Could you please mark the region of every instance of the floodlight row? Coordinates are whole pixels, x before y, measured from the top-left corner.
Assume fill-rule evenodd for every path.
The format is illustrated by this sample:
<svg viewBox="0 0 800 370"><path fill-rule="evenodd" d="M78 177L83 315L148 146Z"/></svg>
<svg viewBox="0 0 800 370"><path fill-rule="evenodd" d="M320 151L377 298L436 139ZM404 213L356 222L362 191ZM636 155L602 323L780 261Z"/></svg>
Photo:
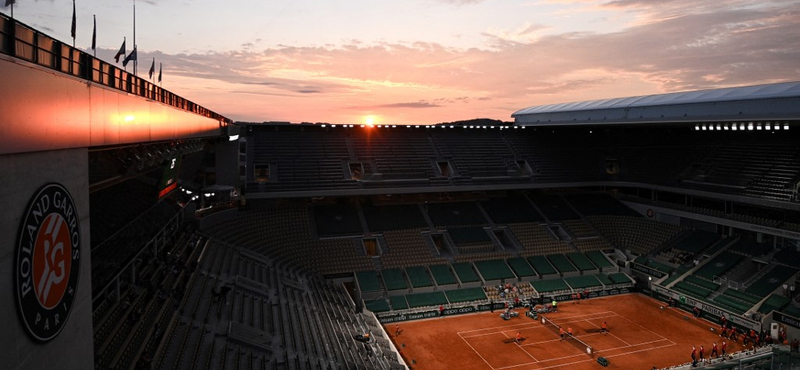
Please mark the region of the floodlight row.
<svg viewBox="0 0 800 370"><path fill-rule="evenodd" d="M737 123L721 123L695 124L695 131L751 131L758 131L762 130L767 131L789 130L789 126L788 122L754 122L741 122Z"/></svg>

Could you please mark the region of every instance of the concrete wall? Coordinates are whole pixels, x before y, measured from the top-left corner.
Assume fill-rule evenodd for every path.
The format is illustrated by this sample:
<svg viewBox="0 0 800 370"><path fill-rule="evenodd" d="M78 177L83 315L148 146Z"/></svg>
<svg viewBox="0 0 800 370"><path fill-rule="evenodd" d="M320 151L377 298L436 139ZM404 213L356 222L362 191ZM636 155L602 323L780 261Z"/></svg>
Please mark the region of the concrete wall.
<svg viewBox="0 0 800 370"><path fill-rule="evenodd" d="M0 172L3 180L0 184L0 236L0 285L0 365L1 369L92 369L94 360L93 348L92 303L91 296L90 217L88 185L88 151L84 148L66 150L0 155ZM72 194L80 224L81 240L80 274L76 297L69 317L60 334L47 343L37 343L29 337L17 311L17 303L13 275L19 228L29 202L40 187L51 182L61 183Z"/></svg>
<svg viewBox="0 0 800 370"><path fill-rule="evenodd" d="M171 106L89 82L30 63L0 54L0 97L0 144L0 154L124 144L187 138L216 136L222 133L219 121L175 108Z"/></svg>
<svg viewBox="0 0 800 370"><path fill-rule="evenodd" d="M239 175L238 171L239 163L239 141L226 141L215 145L216 159L216 185L225 185L237 187L240 187Z"/></svg>

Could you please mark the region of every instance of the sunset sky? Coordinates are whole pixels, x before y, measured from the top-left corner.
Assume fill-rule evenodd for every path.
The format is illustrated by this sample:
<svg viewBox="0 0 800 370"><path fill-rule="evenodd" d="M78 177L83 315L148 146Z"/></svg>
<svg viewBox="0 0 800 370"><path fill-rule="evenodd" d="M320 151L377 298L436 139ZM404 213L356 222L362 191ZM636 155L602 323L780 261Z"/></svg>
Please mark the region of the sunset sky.
<svg viewBox="0 0 800 370"><path fill-rule="evenodd" d="M372 115L375 124L425 124L483 117L508 120L513 112L532 105L711 88L800 80L800 0L608 0L393 0L137 0L136 10L139 75L145 78L153 57L164 65L163 87L235 120L352 123L362 123ZM98 56L110 62L126 36L129 52L133 46L133 2L129 0L77 0L77 47L90 48L93 14L97 14ZM71 0L17 0L14 17L62 41L70 42Z"/></svg>

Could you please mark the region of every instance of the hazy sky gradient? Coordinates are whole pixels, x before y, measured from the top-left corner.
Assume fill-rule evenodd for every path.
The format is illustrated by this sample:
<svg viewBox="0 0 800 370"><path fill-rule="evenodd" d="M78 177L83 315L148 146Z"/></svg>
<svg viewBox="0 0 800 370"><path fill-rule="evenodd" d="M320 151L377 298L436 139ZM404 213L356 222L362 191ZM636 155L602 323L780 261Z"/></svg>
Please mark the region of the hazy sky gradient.
<svg viewBox="0 0 800 370"><path fill-rule="evenodd" d="M164 87L235 120L268 121L363 123L366 116L374 116L375 124L425 124L482 117L509 120L512 112L532 105L698 89L800 80L800 0L745 1L741 0L411 0L395 1L373 0L137 0L136 5L140 76L145 76L153 57L164 64ZM128 37L128 52L133 48L132 0L77 0L77 47L90 47L93 14L97 15L99 57L111 62L124 37ZM17 0L14 17L65 42L70 41L71 0Z"/></svg>

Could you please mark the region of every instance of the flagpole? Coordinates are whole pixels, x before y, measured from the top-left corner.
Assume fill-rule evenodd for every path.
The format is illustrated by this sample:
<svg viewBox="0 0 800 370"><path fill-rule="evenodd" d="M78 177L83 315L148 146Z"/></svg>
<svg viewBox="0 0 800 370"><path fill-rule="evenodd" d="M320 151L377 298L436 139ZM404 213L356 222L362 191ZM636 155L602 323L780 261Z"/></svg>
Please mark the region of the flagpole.
<svg viewBox="0 0 800 370"><path fill-rule="evenodd" d="M126 49L123 53L122 58L123 56L123 67L125 71L126 73L127 71L127 67L125 63L124 64L124 60L127 56L127 51ZM124 37L123 45L125 45L126 41L126 37Z"/></svg>
<svg viewBox="0 0 800 370"><path fill-rule="evenodd" d="M136 38L136 19L135 4L135 0L133 0L133 33L134 51L137 51ZM138 55L136 55L136 59L133 60L134 64L134 75L137 75Z"/></svg>
<svg viewBox="0 0 800 370"><path fill-rule="evenodd" d="M76 21L75 0L73 0L73 13L72 28L73 48L75 48L76 32L75 33Z"/></svg>
<svg viewBox="0 0 800 370"><path fill-rule="evenodd" d="M93 46L94 55L93 55L96 59L96 15L93 14L93 21L94 19L93 27L94 25L93 32L93 38L92 42L93 42L92 46Z"/></svg>

